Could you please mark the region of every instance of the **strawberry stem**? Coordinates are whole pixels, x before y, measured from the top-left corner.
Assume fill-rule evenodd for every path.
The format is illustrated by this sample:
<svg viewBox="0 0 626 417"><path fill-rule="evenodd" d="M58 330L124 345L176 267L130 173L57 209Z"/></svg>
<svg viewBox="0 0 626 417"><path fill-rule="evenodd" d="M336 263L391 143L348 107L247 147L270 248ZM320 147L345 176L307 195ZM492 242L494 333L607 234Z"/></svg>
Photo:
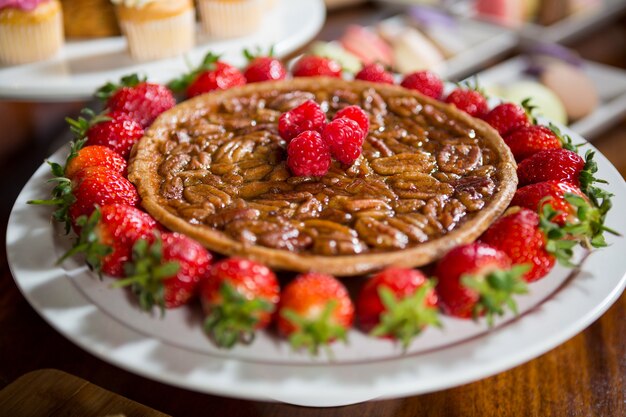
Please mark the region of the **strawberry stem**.
<svg viewBox="0 0 626 417"><path fill-rule="evenodd" d="M326 346L331 342L338 339L346 342L347 330L342 326L334 323L332 319L332 315L337 305L337 300L330 300L324 307L321 313L316 318L308 318L301 315L290 309L285 309L281 311L282 317L291 322L297 329L289 336L289 341L293 349L296 350L306 347L310 354L316 356L319 352L320 346ZM332 354L329 348L327 350L328 355Z"/></svg>
<svg viewBox="0 0 626 417"><path fill-rule="evenodd" d="M76 220L76 224L81 228L80 234L72 248L65 253L62 257L57 260L57 264L60 264L67 259L80 253L84 254L87 263L91 269L96 271L100 279L102 279L102 260L113 251L112 247L106 244L102 243L97 231L97 227L101 218L101 210L97 206L89 217L85 216L81 216Z"/></svg>
<svg viewBox="0 0 626 417"><path fill-rule="evenodd" d="M382 285L378 290L379 296L385 308L384 312L380 316L380 321L378 325L371 330L370 335L377 337L390 336L401 342L403 350L407 349L414 338L428 325L441 326L439 319L439 310L434 306L428 306L426 303L427 298L434 288L435 284L433 280L428 280L425 284L420 287L412 294L402 299L398 299L388 287Z"/></svg>
<svg viewBox="0 0 626 417"><path fill-rule="evenodd" d="M116 288L130 286L132 291L138 298L139 304L142 310L151 312L155 305L159 307L162 317L165 312L165 291L163 281L172 277L179 271L180 265L176 262L169 262L163 263L162 258L162 240L156 231L155 236L155 240L151 245L146 239L140 239L133 245L132 254L132 261L128 262L124 265L124 270L127 278L116 281L112 286Z"/></svg>
<svg viewBox="0 0 626 417"><path fill-rule="evenodd" d="M539 227L543 232L546 240L545 247L546 251L552 254L559 262L562 266L572 267L576 266L571 261L573 254L573 247L577 244L577 240L568 239L568 232L566 226L560 226L552 221L560 212L554 209L551 204L540 204L541 208L539 215Z"/></svg>
<svg viewBox="0 0 626 417"><path fill-rule="evenodd" d="M255 337L255 328L259 321L259 315L265 312L272 313L275 307L266 300L258 298L253 299L249 299L239 292L229 283L223 282L220 288L221 300L219 304L211 305L210 312L205 320L204 327L205 331L218 347L231 348L237 343L248 344L252 343Z"/></svg>
<svg viewBox="0 0 626 417"><path fill-rule="evenodd" d="M493 271L486 275L476 275L468 274L462 275L460 279L462 284L478 293L480 297L473 310L473 315L475 319L485 313L488 325L492 327L494 323L494 315L502 316L505 312L504 307L508 307L513 313L518 314L517 305L513 297L516 294L524 294L528 292L528 288L522 277L530 269L530 265L524 264L512 266L510 269L504 270L498 269Z"/></svg>

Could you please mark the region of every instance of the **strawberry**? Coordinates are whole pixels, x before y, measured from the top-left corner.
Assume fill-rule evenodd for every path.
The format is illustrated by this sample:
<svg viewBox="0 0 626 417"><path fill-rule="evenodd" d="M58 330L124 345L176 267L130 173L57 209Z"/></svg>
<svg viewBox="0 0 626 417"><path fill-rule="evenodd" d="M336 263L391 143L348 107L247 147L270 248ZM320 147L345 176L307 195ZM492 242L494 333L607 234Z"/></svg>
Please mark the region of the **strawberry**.
<svg viewBox="0 0 626 417"><path fill-rule="evenodd" d="M512 103L503 103L495 107L484 116L484 120L494 128L503 137L514 130L531 124L528 114L531 108L526 100L522 104L522 106Z"/></svg>
<svg viewBox="0 0 626 417"><path fill-rule="evenodd" d="M360 80L379 83L388 84L394 84L395 82L393 74L386 70L382 64L376 62L365 65L355 76L355 79Z"/></svg>
<svg viewBox="0 0 626 417"><path fill-rule="evenodd" d="M287 72L282 62L273 56L273 51L271 48L269 54L266 56L253 56L248 50L244 50L244 55L248 60L248 64L244 72L244 76L248 84L249 83L276 80L282 80L286 78Z"/></svg>
<svg viewBox="0 0 626 417"><path fill-rule="evenodd" d="M402 86L408 89L416 90L429 97L436 99L440 99L443 93L444 85L440 78L435 74L426 70L422 70L406 75L401 83Z"/></svg>
<svg viewBox="0 0 626 417"><path fill-rule="evenodd" d="M319 105L314 100L308 100L298 106L284 113L279 117L278 130L281 137L289 144L289 141L305 131L315 131L321 134L326 124L326 116Z"/></svg>
<svg viewBox="0 0 626 417"><path fill-rule="evenodd" d="M511 204L541 212L545 210L554 211L551 221L561 226L567 234L580 241L586 248L607 246L602 233L606 231L613 234L618 234L603 224L610 205L602 207L594 206L583 192L573 184L554 180L544 182L526 185L516 191ZM543 207L550 205L549 209Z"/></svg>
<svg viewBox="0 0 626 417"><path fill-rule="evenodd" d="M131 261L125 264L125 273L127 277L114 283L113 287L124 287L131 286L133 292L137 295L140 307L146 311L150 311L157 305L164 315L164 309L175 308L186 304L197 294L201 281L206 279L212 260L211 254L197 242L184 235L176 233L163 233L156 236L152 243L144 239L138 240L133 247Z"/></svg>
<svg viewBox="0 0 626 417"><path fill-rule="evenodd" d="M487 100L481 91L469 88L456 88L446 97L445 102L449 104L452 104L459 109L474 117L482 118L488 113L489 109Z"/></svg>
<svg viewBox="0 0 626 417"><path fill-rule="evenodd" d="M178 78L171 81L168 85L173 91L178 92L184 91L187 97L192 97L212 91L217 90L225 90L234 87L246 84L246 79L239 69L227 63L219 60L220 56L209 52L205 56L201 64L187 73Z"/></svg>
<svg viewBox="0 0 626 417"><path fill-rule="evenodd" d="M65 177L72 179L77 173L83 169L97 166L101 166L125 176L126 176L127 161L124 158L110 148L98 145L84 147L76 152L68 161L64 169L64 173Z"/></svg>
<svg viewBox="0 0 626 417"><path fill-rule="evenodd" d="M30 200L27 204L42 205L52 205L57 207L53 215L54 219L65 224L65 230L68 234L72 225L76 232L80 233L80 227L77 223L77 219L82 216L90 217L96 206L118 203L136 206L140 200L137 191L133 185L117 171L104 166L93 166L82 169L73 173L71 179L64 176L64 168L58 163L49 163L55 176L51 181L58 183L51 192L52 198L48 200Z"/></svg>
<svg viewBox="0 0 626 417"><path fill-rule="evenodd" d="M248 344L253 341L255 329L260 329L268 326L279 299L279 285L275 274L267 267L257 262L239 258L228 258L213 265L206 278L201 284L200 297L204 310L207 316L204 327L210 338L220 347L230 348L238 342Z"/></svg>
<svg viewBox="0 0 626 417"><path fill-rule="evenodd" d="M298 77L305 77L324 76L340 78L342 73L342 68L337 62L329 58L312 55L304 55L293 65L292 72L293 76Z"/></svg>
<svg viewBox="0 0 626 417"><path fill-rule="evenodd" d="M106 105L110 112L117 112L126 114L138 122L144 128L150 125L158 115L174 106L176 102L172 93L166 86L159 84L146 82L146 78L140 78L135 74L122 77L120 86L109 82L97 91L96 96L101 99L106 101Z"/></svg>
<svg viewBox="0 0 626 417"><path fill-rule="evenodd" d="M82 229L74 247L64 254L59 262L77 254L84 253L89 266L100 274L104 273L115 277L122 277L124 272L124 263L130 260L132 248L138 239L151 239L157 223L151 216L134 207L122 204L111 204L97 207L89 217L84 216L77 219L77 225Z"/></svg>
<svg viewBox="0 0 626 417"><path fill-rule="evenodd" d="M489 227L485 233L481 236L480 241L504 252L510 257L514 265L529 264L532 268L523 275L523 279L528 282L533 282L547 275L554 265L556 258L564 265L571 266L569 260L572 255L572 249L577 242L565 239L567 232L551 221L556 213L547 205L541 216L535 212L526 208L512 207L499 219Z"/></svg>
<svg viewBox="0 0 626 417"><path fill-rule="evenodd" d="M359 294L356 304L357 317L361 328L374 336L383 337L389 337L400 341L406 350L411 342L428 325L440 326L437 305L437 297L434 291L434 283L430 281L420 271L411 269L390 267L376 274L364 285Z"/></svg>
<svg viewBox="0 0 626 417"><path fill-rule="evenodd" d="M492 325L494 315L504 315L504 308L508 306L513 312L517 312L516 304L512 295L527 293L527 287L521 276L529 269L529 265L520 265L512 266L511 260L504 252L483 243L476 242L458 246L447 253L437 264L435 274L438 279L436 289L440 301L440 305L445 313L460 318L475 318L486 315L488 323Z"/></svg>
<svg viewBox="0 0 626 417"><path fill-rule="evenodd" d="M347 331L353 321L354 307L346 289L338 280L331 276L315 273L300 274L283 289L279 305L277 326L281 334L288 337L293 349L307 348L311 354L317 354L321 346L325 346L337 339L346 340Z"/></svg>
<svg viewBox="0 0 626 417"><path fill-rule="evenodd" d="M67 200L72 202L68 206L69 213L69 217L74 225L80 216L90 216L96 206L103 206L107 204L119 203L133 206L137 206L139 199L138 193L133 184L120 174L105 167L98 166L84 169L76 173L72 181L71 198Z"/></svg>
<svg viewBox="0 0 626 417"><path fill-rule="evenodd" d="M127 114L120 112L112 112L97 115L90 109L84 109L80 112L86 116L79 116L77 119L65 118L75 139L75 144L72 149L73 153L77 152L81 147L95 145L106 146L127 159L133 146L143 135L144 131L141 125ZM69 155L68 160L72 158L72 154Z"/></svg>
<svg viewBox="0 0 626 417"><path fill-rule="evenodd" d="M132 148L144 135L144 130L141 124L137 121L133 119L127 114L119 112L115 112L104 115L110 120L101 121L92 125L85 133L87 139L86 146L95 145L99 145L108 147L126 159L128 159Z"/></svg>
<svg viewBox="0 0 626 417"><path fill-rule="evenodd" d="M502 137L511 150L517 162L522 161L540 151L549 150L557 150L562 148L562 143L558 136L550 129L544 126L536 125L528 125L517 128Z"/></svg>

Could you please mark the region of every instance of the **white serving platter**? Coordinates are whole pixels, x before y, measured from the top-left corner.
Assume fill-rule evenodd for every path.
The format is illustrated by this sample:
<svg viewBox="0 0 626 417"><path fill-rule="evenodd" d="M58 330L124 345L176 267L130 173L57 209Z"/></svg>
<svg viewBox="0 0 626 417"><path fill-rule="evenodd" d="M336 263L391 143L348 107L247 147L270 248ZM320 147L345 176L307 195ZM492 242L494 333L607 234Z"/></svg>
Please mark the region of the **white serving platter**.
<svg viewBox="0 0 626 417"><path fill-rule="evenodd" d="M548 276L530 286L530 294L518 298L520 316L509 314L497 320L491 330L483 320L476 322L443 317L443 330L428 328L411 346L406 353L389 340L371 338L356 330L350 330L348 345L334 344L332 358L323 355L314 359L302 352L292 352L285 342L270 332L261 332L251 346L239 346L229 351L219 350L202 334L199 308L185 308L169 311L164 318L141 313L125 291L111 288L112 278L101 281L78 260L72 259L59 266L54 263L72 243L50 220L50 209L26 205L27 200L44 197L49 191L49 167L44 163L24 187L14 206L8 225L6 246L10 268L20 290L36 311L53 327L74 343L103 360L145 377L199 392L249 399L272 400L307 406L338 406L370 400L408 396L440 390L464 384L504 371L536 357L564 342L588 326L605 312L618 298L626 285L626 240L622 237L608 236L609 247L588 254L578 251L579 268L572 270L557 266ZM626 228L626 183L606 158L598 153L599 176L609 181L608 190L615 194L613 210L608 215L607 224L624 235ZM50 158L59 161L68 151L64 147ZM575 132L562 128L577 142L584 141Z"/></svg>

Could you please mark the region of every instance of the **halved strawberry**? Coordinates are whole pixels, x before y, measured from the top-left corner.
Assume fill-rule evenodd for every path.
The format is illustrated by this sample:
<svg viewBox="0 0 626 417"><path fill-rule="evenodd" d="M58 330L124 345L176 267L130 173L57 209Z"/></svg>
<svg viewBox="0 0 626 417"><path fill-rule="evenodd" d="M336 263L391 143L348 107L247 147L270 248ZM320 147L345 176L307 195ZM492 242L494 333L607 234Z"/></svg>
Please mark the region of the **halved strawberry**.
<svg viewBox="0 0 626 417"><path fill-rule="evenodd" d="M152 243L144 239L138 240L133 247L131 261L125 264L125 273L127 277L114 283L114 287L130 287L137 297L141 308L146 311L150 311L157 305L163 315L165 310L178 307L188 303L197 294L201 280L206 279L212 259L211 254L197 242L187 236L177 233L162 233Z"/></svg>
<svg viewBox="0 0 626 417"><path fill-rule="evenodd" d="M517 309L513 296L517 294L523 294L528 291L522 275L531 268L527 265L522 264L513 266L511 260L504 252L483 243L474 243L458 246L447 253L437 264L435 275L438 280L436 290L442 308L447 314L461 318L475 318L486 315L488 323L492 325L494 315L503 315L506 307L516 313Z"/></svg>
<svg viewBox="0 0 626 417"><path fill-rule="evenodd" d="M77 224L81 230L80 234L74 246L59 259L59 263L68 258L77 254L84 254L88 265L99 274L104 273L111 276L120 277L124 276L124 263L130 260L132 248L138 239L146 239L151 240L158 223L150 215L134 207L122 204L111 204L96 208L89 217L84 216L77 219Z"/></svg>
<svg viewBox="0 0 626 417"><path fill-rule="evenodd" d="M400 341L404 349L408 348L412 340L428 325L441 326L438 318L437 297L434 290L434 283L426 278L424 274L418 270L390 267L374 275L364 286L359 293L357 301L357 316L361 328L374 336L392 338Z"/></svg>
<svg viewBox="0 0 626 417"><path fill-rule="evenodd" d="M257 262L239 258L229 258L212 265L207 277L201 285L200 297L206 316L204 328L209 337L220 347L231 348L237 343L249 344L254 340L255 330L263 328L268 326L279 299L279 285L275 274L267 267Z"/></svg>
<svg viewBox="0 0 626 417"><path fill-rule="evenodd" d="M346 340L347 330L351 326L354 315L354 307L346 289L338 280L331 276L315 273L300 274L283 289L278 312L278 328L281 334L289 338L290 343L294 349L307 348L311 354L316 355L321 347L325 347L334 340Z"/></svg>

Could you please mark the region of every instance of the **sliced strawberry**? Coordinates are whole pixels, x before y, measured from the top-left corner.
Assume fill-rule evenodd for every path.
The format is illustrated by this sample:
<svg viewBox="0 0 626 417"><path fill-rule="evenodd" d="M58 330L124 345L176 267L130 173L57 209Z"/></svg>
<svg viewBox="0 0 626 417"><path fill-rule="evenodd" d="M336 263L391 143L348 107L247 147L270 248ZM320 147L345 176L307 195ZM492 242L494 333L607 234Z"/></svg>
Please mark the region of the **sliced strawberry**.
<svg viewBox="0 0 626 417"><path fill-rule="evenodd" d="M357 316L362 329L377 337L387 337L400 341L404 349L408 348L412 340L428 325L441 326L438 318L437 297L434 291L434 283L428 280L424 274L417 270L390 267L372 277L360 291L357 301Z"/></svg>
<svg viewBox="0 0 626 417"><path fill-rule="evenodd" d="M279 285L275 275L269 268L257 262L239 258L228 258L213 265L201 286L200 297L206 316L204 327L210 338L220 347L231 348L237 343L249 344L254 340L255 330L267 327L279 300Z"/></svg>
<svg viewBox="0 0 626 417"><path fill-rule="evenodd" d="M316 273L300 274L284 288L281 297L278 313L278 328L281 334L288 337L293 349L307 348L312 355L318 354L320 347L325 347L334 340L346 340L348 328L352 325L354 314L354 308L346 289L340 282L331 276Z"/></svg>
<svg viewBox="0 0 626 417"><path fill-rule="evenodd" d="M493 324L494 315L503 315L506 307L517 314L517 308L513 296L517 294L523 294L527 292L527 287L522 277L524 273L530 269L528 265L520 265L512 266L511 260L504 252L483 243L473 243L459 246L451 250L438 262L435 274L437 278L437 293L442 308L447 314L461 318L475 318L486 315L489 326Z"/></svg>

